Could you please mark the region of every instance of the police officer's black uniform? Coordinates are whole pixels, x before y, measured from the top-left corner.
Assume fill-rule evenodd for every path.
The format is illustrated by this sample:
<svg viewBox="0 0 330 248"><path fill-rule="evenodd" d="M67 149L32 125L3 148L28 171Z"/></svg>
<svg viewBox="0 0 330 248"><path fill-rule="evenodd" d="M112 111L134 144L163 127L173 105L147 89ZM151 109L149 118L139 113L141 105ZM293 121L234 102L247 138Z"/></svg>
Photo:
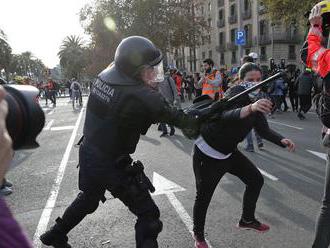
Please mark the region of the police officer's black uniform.
<svg viewBox="0 0 330 248"><path fill-rule="evenodd" d="M87 107L84 131L84 140L80 146L79 157L79 188L81 192L73 202L66 210L62 218L58 218L55 225L47 232L41 236L41 240L44 244L56 247L71 247L68 243L67 233L79 223L86 215L94 212L97 208L100 200L104 201L104 194L107 189L113 196L121 200L138 218L135 226L136 232L136 248L151 248L158 247L157 240L158 233L162 230L162 223L159 219L160 215L158 208L152 199L149 192L153 190L152 185L141 169L141 163L133 163L129 155L134 153L141 134L144 135L152 123L164 122L181 127L196 124L197 120L182 113L170 107L161 95L139 79L138 75L145 66L153 66L159 64L162 60L161 52L147 39L135 36L123 40L117 49L114 64L99 74L98 78L93 84Z"/></svg>

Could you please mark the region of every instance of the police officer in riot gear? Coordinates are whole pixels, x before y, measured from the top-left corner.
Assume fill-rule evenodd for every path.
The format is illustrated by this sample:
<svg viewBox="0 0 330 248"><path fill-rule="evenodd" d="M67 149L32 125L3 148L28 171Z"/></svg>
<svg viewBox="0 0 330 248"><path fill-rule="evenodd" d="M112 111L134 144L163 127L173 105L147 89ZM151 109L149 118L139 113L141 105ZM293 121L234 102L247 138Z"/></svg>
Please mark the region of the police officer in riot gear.
<svg viewBox="0 0 330 248"><path fill-rule="evenodd" d="M77 225L85 216L94 212L97 208L100 201L105 202L104 194L107 189L113 196L119 199L137 216L136 228L136 248L158 248L157 237L162 229L162 223L159 218L160 213L149 192L155 191L153 186L143 172L143 166L141 162L132 162L130 154L134 153L141 134L145 135L152 123L164 122L181 127L194 126L198 121L196 117L191 117L169 106L161 95L154 89L157 83L164 80L163 66L162 61L163 57L161 51L148 39L136 36L123 39L116 50L114 62L109 67L99 74L98 78L93 84L87 107L84 128L84 139L80 147L79 156L79 186L80 192L77 197L65 211L62 218L57 218L54 226L40 237L42 243L49 246L65 248L71 247L68 243L67 233Z"/></svg>

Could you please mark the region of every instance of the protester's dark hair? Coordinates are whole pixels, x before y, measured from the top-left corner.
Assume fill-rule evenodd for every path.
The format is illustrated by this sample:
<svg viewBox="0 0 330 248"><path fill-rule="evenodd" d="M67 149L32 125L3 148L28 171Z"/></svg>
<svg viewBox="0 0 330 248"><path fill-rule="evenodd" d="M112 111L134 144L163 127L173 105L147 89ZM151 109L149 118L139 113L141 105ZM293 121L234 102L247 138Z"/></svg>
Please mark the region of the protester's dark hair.
<svg viewBox="0 0 330 248"><path fill-rule="evenodd" d="M249 55L245 55L244 57L243 55L242 62L243 64L248 63L254 63L254 59L250 56Z"/></svg>
<svg viewBox="0 0 330 248"><path fill-rule="evenodd" d="M214 65L214 61L212 59L208 58L209 59L206 59L202 62L205 63L211 66L212 68Z"/></svg>
<svg viewBox="0 0 330 248"><path fill-rule="evenodd" d="M260 71L262 74L262 72L258 65L254 63L246 63L244 64L243 64L239 71L239 79L242 80L243 80L248 72L253 71Z"/></svg>

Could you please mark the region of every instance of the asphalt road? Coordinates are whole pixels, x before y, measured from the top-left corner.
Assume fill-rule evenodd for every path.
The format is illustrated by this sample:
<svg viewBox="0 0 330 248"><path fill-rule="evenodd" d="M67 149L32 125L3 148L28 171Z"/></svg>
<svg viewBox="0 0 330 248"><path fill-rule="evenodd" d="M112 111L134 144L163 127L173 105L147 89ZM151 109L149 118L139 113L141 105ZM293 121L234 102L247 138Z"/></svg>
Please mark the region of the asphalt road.
<svg viewBox="0 0 330 248"><path fill-rule="evenodd" d="M315 114L309 113L305 121L298 120L294 113L289 112L275 115L275 119L269 119L272 128L296 142L298 148L294 154L265 141L265 150L246 154L263 171L265 182L257 207L257 218L271 225L271 231L265 234L239 230L235 227L241 214L241 204L244 186L238 179L230 175L225 176L216 190L209 208L206 225L207 238L213 248L301 248L310 247L313 239L315 219L319 211L323 188L325 165L325 152L320 145L320 123ZM41 148L31 151L20 151L16 153L12 169L7 176L14 184L14 193L6 199L17 219L25 229L32 240L58 217L78 194L77 181L78 171L76 167L78 159L78 149L72 145L81 137L84 118L84 109L73 111L67 99L59 99L57 108L44 108L47 120L45 129L39 137ZM174 137L160 138L155 125L141 139L134 157L142 161L147 167L146 172L149 177L153 178L157 191L153 197L160 209L164 228L159 237L160 247L183 248L193 247L193 241L190 233L191 227L192 208L195 196L195 185L191 159L192 141L185 139L179 130ZM83 220L68 236L73 247L98 247L125 248L135 247L134 234L135 218L122 203L107 194L107 201L99 206L97 211ZM36 238L33 247L42 247Z"/></svg>

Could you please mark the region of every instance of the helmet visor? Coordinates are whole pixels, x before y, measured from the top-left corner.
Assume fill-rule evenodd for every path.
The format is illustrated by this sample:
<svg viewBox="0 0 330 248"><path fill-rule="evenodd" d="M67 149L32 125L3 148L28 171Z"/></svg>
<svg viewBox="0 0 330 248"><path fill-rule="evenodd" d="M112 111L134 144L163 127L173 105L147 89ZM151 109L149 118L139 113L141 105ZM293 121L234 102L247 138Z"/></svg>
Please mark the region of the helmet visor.
<svg viewBox="0 0 330 248"><path fill-rule="evenodd" d="M160 82L164 81L164 75L163 62L162 60L159 64L152 66L153 72L153 79L152 77L151 81L159 83Z"/></svg>

